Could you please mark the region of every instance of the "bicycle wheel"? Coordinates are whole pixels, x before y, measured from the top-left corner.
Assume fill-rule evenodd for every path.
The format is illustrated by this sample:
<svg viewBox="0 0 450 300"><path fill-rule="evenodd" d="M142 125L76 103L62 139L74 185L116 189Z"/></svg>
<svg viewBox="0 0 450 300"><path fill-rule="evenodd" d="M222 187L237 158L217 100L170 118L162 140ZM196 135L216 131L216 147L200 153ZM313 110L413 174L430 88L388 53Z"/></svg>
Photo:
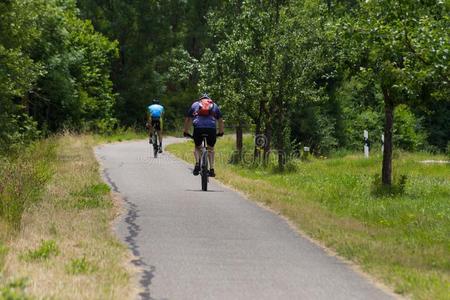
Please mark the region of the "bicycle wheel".
<svg viewBox="0 0 450 300"><path fill-rule="evenodd" d="M201 181L202 189L203 191L207 191L209 178L208 165L208 161L207 152L205 151L202 156L201 167Z"/></svg>
<svg viewBox="0 0 450 300"><path fill-rule="evenodd" d="M158 152L158 146L157 142L158 142L157 134L154 134L153 137L153 152L154 158L157 158Z"/></svg>

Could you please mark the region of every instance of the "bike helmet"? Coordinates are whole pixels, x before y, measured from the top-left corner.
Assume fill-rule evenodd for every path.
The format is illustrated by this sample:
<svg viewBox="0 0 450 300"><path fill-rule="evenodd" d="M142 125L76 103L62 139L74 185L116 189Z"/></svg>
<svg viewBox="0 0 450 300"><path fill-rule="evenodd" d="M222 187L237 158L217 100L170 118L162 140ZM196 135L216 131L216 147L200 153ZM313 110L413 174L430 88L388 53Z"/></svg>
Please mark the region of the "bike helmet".
<svg viewBox="0 0 450 300"><path fill-rule="evenodd" d="M160 104L160 100L158 99L153 99L152 103L155 104Z"/></svg>
<svg viewBox="0 0 450 300"><path fill-rule="evenodd" d="M209 95L207 93L203 93L201 97L200 96L200 100L205 99L210 99Z"/></svg>

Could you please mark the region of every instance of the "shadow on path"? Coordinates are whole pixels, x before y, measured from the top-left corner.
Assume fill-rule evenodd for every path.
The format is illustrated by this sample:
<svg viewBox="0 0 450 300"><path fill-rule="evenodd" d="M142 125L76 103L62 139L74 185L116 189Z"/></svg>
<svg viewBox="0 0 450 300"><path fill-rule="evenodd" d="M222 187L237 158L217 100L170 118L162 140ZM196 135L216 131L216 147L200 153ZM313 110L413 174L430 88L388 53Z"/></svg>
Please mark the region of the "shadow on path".
<svg viewBox="0 0 450 300"><path fill-rule="evenodd" d="M131 261L133 265L137 266L141 270L141 276L139 282L142 288L144 289L139 295L142 300L151 300L153 299L150 294L150 287L156 268L152 266L145 263L142 258L137 243L137 238L142 228L135 222L139 216L138 206L132 202L126 197L123 197L123 199L127 205L127 214L125 218L125 222L127 225L128 234L125 238L125 240L133 254L135 258ZM112 188L115 193L120 193L118 188L111 178L107 170L104 170L104 176L109 184Z"/></svg>

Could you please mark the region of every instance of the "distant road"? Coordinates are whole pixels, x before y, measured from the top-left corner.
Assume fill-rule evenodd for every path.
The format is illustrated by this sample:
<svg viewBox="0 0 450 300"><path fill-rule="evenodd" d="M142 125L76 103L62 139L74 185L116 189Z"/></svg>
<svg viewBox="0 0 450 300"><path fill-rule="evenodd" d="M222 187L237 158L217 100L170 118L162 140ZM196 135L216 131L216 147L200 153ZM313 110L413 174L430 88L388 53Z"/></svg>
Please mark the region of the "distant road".
<svg viewBox="0 0 450 300"><path fill-rule="evenodd" d="M191 168L185 163L166 154L156 159L151 158L149 144L145 141L104 145L96 149L97 156L103 165L105 178L116 192L120 193L126 202L126 211L117 226L117 233L138 258L133 262L144 270L140 279L143 290L140 299L351 299L392 299L393 297L376 287L337 258L329 256L320 248L295 232L283 219L247 200L240 195L212 181L209 192L200 192L200 179L191 175ZM166 144L181 141L174 138L167 138Z"/></svg>

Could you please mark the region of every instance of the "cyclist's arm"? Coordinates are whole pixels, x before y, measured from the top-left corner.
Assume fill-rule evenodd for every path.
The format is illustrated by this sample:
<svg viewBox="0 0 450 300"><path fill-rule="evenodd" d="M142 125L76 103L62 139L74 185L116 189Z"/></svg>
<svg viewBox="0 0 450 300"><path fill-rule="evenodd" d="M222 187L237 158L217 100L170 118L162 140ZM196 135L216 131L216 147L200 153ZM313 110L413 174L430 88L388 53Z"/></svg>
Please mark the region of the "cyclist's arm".
<svg viewBox="0 0 450 300"><path fill-rule="evenodd" d="M225 133L224 132L224 123L223 118L221 118L217 120L218 124L218 132L221 134Z"/></svg>
<svg viewBox="0 0 450 300"><path fill-rule="evenodd" d="M184 131L185 133L189 133L190 128L192 124L192 118L188 117L186 117L184 123Z"/></svg>
<svg viewBox="0 0 450 300"><path fill-rule="evenodd" d="M150 118L151 120L149 111L147 111L146 114L146 122L147 120L146 125L147 126L145 127L150 128L151 123Z"/></svg>

